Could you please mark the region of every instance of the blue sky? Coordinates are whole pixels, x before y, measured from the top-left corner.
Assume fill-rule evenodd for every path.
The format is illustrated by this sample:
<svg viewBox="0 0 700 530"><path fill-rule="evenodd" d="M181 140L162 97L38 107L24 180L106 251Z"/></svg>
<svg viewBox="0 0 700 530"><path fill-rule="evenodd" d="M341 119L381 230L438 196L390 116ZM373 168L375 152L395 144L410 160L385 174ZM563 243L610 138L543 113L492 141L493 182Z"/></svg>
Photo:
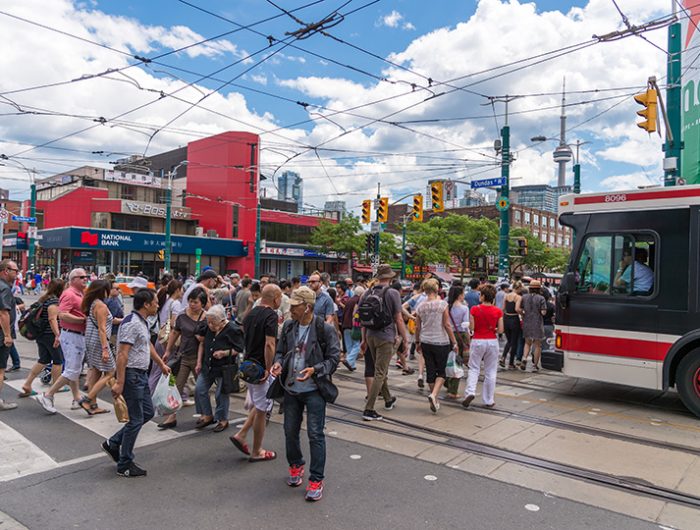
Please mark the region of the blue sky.
<svg viewBox="0 0 700 530"><path fill-rule="evenodd" d="M511 94L526 95L510 104L512 143L517 157L512 169L514 184L556 182L551 153L556 141L533 146L531 136L558 136L560 89L565 76L570 96L568 141L588 141L582 150L584 190L616 189L660 183L661 142L635 127L635 107L630 95L643 89L648 76L665 74L664 54L652 44L637 37L596 45L540 64L522 63L523 69L502 75L502 65L575 44L625 26L610 0L520 2L501 0L382 0L347 16L327 32L348 44L317 33L282 49L279 43L268 49L267 34L279 39L302 26L285 15L254 27L262 36L245 29L162 59L161 63L105 75L106 70L123 68L131 62L127 56L38 27L38 23L136 55L150 57L233 30L236 22L244 26L281 13L266 0L193 0L189 2L229 21L174 0L116 1L29 0L0 10L31 20L35 25L0 14L0 27L8 42L0 67L14 74L0 79L0 94L6 94L5 110L39 108L52 116L0 114L1 151L17 161L0 168L0 183L22 198L27 196L26 174L17 164L37 169L42 176L92 162L107 167L114 157L89 155L91 151L154 154L209 134L238 129L262 132L263 174L293 168L305 178L305 194L311 204L340 199L355 208L379 180L392 197L423 190L430 177L469 179L495 176L499 173L491 146L503 121L503 104L489 105L489 98ZM317 22L335 10L348 14L371 0L323 0L294 14L305 22ZM632 23L642 23L668 13L668 1L618 0L618 4ZM198 107L171 121L200 97L235 77L236 86L228 86L207 98L203 109ZM345 150L346 157L321 149L287 160L307 145ZM654 44L665 48L666 29L644 35ZM109 119L103 127L73 134L94 122L94 116ZM289 10L314 2L278 0L277 5ZM432 99L428 95L474 83L472 87ZM210 74L229 65L214 81L187 72ZM74 83L32 90L26 88L68 80ZM465 77L448 85L428 85L428 76L438 82ZM111 119L146 103L146 107L121 119ZM153 102L158 91L179 96ZM366 104L352 115L322 109L345 110ZM389 115L393 124L369 121ZM390 60L394 65L368 55L361 50ZM167 124L149 143L151 132ZM35 147L50 141L52 149ZM310 118L313 122L287 127ZM312 105L304 109L296 100ZM260 61L274 50L278 54Z"/></svg>

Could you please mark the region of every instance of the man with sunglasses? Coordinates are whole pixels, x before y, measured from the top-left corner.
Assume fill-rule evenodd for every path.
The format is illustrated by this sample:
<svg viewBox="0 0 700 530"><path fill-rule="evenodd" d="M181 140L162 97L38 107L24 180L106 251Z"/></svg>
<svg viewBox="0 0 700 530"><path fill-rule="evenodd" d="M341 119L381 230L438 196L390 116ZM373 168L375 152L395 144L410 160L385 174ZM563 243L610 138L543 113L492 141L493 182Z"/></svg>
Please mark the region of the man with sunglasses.
<svg viewBox="0 0 700 530"><path fill-rule="evenodd" d="M69 274L69 285L59 297L59 324L60 330L59 341L64 358L63 373L52 386L49 391L39 395L34 399L49 413L54 415L57 411L54 405L54 396L64 385L68 384L73 396L72 410L81 408L79 402L81 398L79 390L79 379L84 361L86 316L81 309L83 294L87 286L89 277L83 268L75 268Z"/></svg>
<svg viewBox="0 0 700 530"><path fill-rule="evenodd" d="M274 363L271 369L272 375L278 377L283 389L284 423L287 459L290 467L287 483L290 487L301 486L303 479L305 462L301 451L300 432L305 407L307 416L307 431L310 449L310 475L305 497L306 501L317 501L322 498L326 451L324 428L327 402L333 402L338 393L330 378L338 366L340 349L338 336L333 327L314 314L316 295L307 287L299 287L290 297L291 319L285 323L277 349Z"/></svg>
<svg viewBox="0 0 700 530"><path fill-rule="evenodd" d="M18 271L17 264L9 259L0 261L0 390L2 389L7 362L14 342L15 334L16 304L12 289L16 279ZM17 407L17 403L10 403L0 399L0 411L11 410Z"/></svg>
<svg viewBox="0 0 700 530"><path fill-rule="evenodd" d="M328 323L332 324L335 311L333 301L329 295L322 289L323 285L320 273L315 272L308 278L308 285L315 295L316 299L314 307L314 314L318 316Z"/></svg>

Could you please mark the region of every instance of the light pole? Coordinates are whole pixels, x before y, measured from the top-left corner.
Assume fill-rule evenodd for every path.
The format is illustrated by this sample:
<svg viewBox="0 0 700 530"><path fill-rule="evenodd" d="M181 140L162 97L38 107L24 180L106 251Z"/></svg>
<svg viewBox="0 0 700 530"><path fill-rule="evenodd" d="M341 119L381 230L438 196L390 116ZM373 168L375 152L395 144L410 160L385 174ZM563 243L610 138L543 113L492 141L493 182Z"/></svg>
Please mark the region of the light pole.
<svg viewBox="0 0 700 530"><path fill-rule="evenodd" d="M575 162L573 168L574 177L573 192L579 195L581 186L580 178L581 174L579 151L581 145L591 144L590 141L581 142L578 138L575 145L576 147L576 153ZM557 138L550 138L543 136L536 136L529 139L533 142L542 142L551 140L556 141L561 141ZM571 146L567 144L565 147L571 150ZM562 146L561 142L559 147Z"/></svg>
<svg viewBox="0 0 700 530"><path fill-rule="evenodd" d="M30 217L36 218L36 202L37 198L35 176L36 170L27 168L24 164L16 160L12 159L12 162L17 164L28 173L30 181ZM35 238L28 235L28 243L27 268L33 268L35 264ZM3 154L4 155L0 155L0 159L6 160L10 160L8 156Z"/></svg>
<svg viewBox="0 0 700 530"><path fill-rule="evenodd" d="M184 160L173 168L168 174L168 183L166 191L166 211L165 234L164 263L164 272L170 272L171 260L171 228L172 206L172 183L173 179L176 175L179 168L188 164L188 160ZM161 177L162 177L164 170L161 170Z"/></svg>

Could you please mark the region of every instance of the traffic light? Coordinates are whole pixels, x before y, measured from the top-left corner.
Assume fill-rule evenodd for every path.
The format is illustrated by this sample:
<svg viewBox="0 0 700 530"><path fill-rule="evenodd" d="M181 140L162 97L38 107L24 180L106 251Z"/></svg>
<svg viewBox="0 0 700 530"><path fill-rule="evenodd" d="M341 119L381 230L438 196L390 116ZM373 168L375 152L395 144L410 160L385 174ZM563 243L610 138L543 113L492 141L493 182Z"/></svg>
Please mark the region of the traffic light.
<svg viewBox="0 0 700 530"><path fill-rule="evenodd" d="M520 237L517 239L518 245L518 254L523 257L528 255L528 243L526 238L524 237Z"/></svg>
<svg viewBox="0 0 700 530"><path fill-rule="evenodd" d="M386 196L379 199L378 214L377 218L378 222L383 223L388 222L389 212L389 200Z"/></svg>
<svg viewBox="0 0 700 530"><path fill-rule="evenodd" d="M443 196L444 182L440 181L436 181L431 184L431 190L432 212L444 212L444 200Z"/></svg>
<svg viewBox="0 0 700 530"><path fill-rule="evenodd" d="M645 130L649 133L652 133L656 131L657 118L657 109L658 97L656 89L651 88L646 90L646 92L634 96L634 100L639 104L645 107L643 110L636 111L638 115L644 118L644 121L637 123L637 126Z"/></svg>
<svg viewBox="0 0 700 530"><path fill-rule="evenodd" d="M413 202L412 215L411 219L414 221L421 222L423 221L423 194L418 194L413 196Z"/></svg>
<svg viewBox="0 0 700 530"><path fill-rule="evenodd" d="M374 235L370 233L366 234L366 250L367 254L373 254L374 250Z"/></svg>
<svg viewBox="0 0 700 530"><path fill-rule="evenodd" d="M19 232L17 233L16 244L16 249L19 250L28 250L28 236L26 232Z"/></svg>
<svg viewBox="0 0 700 530"><path fill-rule="evenodd" d="M371 222L372 204L372 200L364 200L362 204L362 224L368 224Z"/></svg>
<svg viewBox="0 0 700 530"><path fill-rule="evenodd" d="M160 249L157 253L158 260L163 261L165 258L164 249Z"/></svg>

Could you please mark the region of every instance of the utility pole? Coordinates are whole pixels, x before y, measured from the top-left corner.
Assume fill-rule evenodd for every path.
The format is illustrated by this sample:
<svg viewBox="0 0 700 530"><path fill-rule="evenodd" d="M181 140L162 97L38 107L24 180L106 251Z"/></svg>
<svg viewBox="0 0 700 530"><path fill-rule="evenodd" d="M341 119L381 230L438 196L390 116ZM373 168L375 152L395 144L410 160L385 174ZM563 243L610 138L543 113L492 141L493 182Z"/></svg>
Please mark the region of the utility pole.
<svg viewBox="0 0 700 530"><path fill-rule="evenodd" d="M404 216L402 226L402 250L401 273L401 280L405 279L406 271L406 216Z"/></svg>
<svg viewBox="0 0 700 530"><path fill-rule="evenodd" d="M35 179L35 175L36 171L33 169L29 171L31 180L30 191L30 217L36 218L36 211L37 191ZM35 262L36 242L35 237L28 237L28 267L31 268L35 266ZM35 231L38 223L34 223Z"/></svg>
<svg viewBox="0 0 700 530"><path fill-rule="evenodd" d="M575 163L573 167L574 179L573 190L574 194L580 194L581 190L581 171L579 153L580 146L584 145L591 142L582 142L577 139L576 144L576 154Z"/></svg>
<svg viewBox="0 0 700 530"><path fill-rule="evenodd" d="M171 258L171 234L172 184L172 171L168 174L168 179L166 191L166 212L165 235L164 262L164 272L170 272ZM160 169L161 183L164 176L164 169Z"/></svg>
<svg viewBox="0 0 700 530"><path fill-rule="evenodd" d="M505 180L501 190L501 198L505 199L509 199L509 171L511 159L510 148L510 129L508 123L508 103L516 98L507 96L500 98L494 98L494 101L498 100L505 103L505 123L501 130L501 177ZM509 228L510 206L502 209L500 213L499 256L498 268L500 277L508 277L510 272L509 247Z"/></svg>
<svg viewBox="0 0 700 530"><path fill-rule="evenodd" d="M374 236L374 254L372 262L373 273L376 275L377 269L380 262L379 252L380 248L380 233L381 229L380 222L379 208L377 206L375 216L376 214L376 221L378 225L378 229ZM376 199L378 204L381 198L381 185L379 182L377 185L377 194Z"/></svg>
<svg viewBox="0 0 700 530"><path fill-rule="evenodd" d="M259 170L256 163L256 153L257 143L250 144L251 149L250 154L250 187L251 191L255 191L256 197L256 230L255 251L254 274L254 278L259 278L260 271L261 239L261 214L260 191L260 182L259 175L256 174Z"/></svg>
<svg viewBox="0 0 700 530"><path fill-rule="evenodd" d="M667 136L664 146L665 157L664 162L664 186L675 186L677 182L681 165L681 152L683 145L681 137L681 23L677 22L669 26L668 37L667 76L668 80L667 97L667 105L668 125L671 134ZM676 6L674 1L674 15L676 12Z"/></svg>

